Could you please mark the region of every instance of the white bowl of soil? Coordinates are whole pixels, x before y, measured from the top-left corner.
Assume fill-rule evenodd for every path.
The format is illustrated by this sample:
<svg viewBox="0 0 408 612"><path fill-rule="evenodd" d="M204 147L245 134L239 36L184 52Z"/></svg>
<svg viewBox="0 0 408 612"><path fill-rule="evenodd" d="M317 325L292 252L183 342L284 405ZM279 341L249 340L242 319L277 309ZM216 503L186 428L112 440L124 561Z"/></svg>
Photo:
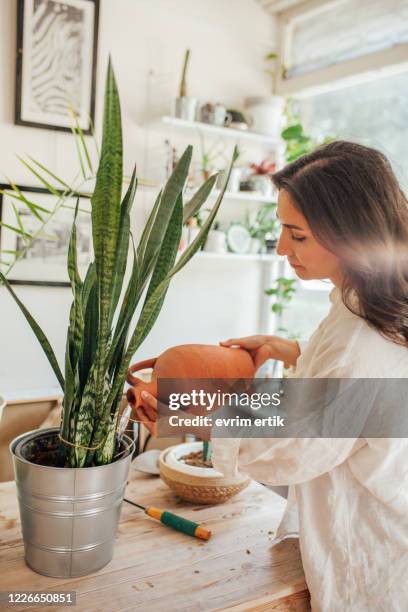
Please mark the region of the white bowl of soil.
<svg viewBox="0 0 408 612"><path fill-rule="evenodd" d="M205 462L203 458L203 442L196 442L180 444L164 450L161 454L159 460L161 478L179 497L192 503L211 504L221 503L229 499L248 486L250 479L247 475L241 474L231 477L226 477L212 467L211 461Z"/></svg>

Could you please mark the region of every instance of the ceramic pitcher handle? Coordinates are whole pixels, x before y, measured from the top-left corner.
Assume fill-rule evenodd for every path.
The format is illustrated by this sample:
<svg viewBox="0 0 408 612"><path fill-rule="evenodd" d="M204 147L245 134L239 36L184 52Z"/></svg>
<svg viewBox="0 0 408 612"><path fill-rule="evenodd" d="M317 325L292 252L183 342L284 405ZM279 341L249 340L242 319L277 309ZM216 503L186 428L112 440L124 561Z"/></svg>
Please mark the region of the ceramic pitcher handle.
<svg viewBox="0 0 408 612"><path fill-rule="evenodd" d="M138 378L133 376L133 373L142 370L142 369L153 368L158 358L153 358L149 359L136 363L129 367L127 375L127 382L132 385L138 384L141 380Z"/></svg>

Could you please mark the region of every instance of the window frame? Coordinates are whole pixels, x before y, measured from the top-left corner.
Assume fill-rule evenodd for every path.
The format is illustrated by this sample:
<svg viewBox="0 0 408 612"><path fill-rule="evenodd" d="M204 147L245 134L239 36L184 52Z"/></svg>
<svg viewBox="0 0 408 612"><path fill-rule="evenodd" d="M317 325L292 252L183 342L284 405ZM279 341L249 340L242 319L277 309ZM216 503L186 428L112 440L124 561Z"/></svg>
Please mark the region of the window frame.
<svg viewBox="0 0 408 612"><path fill-rule="evenodd" d="M301 97L314 95L388 76L402 72L408 71L408 43L403 43L384 49L369 53L300 75L288 76L286 67L290 65L291 51L294 26L305 19L318 16L329 8L342 4L347 0L309 0L293 7L277 15L278 49L277 69L275 73L274 87L276 95Z"/></svg>

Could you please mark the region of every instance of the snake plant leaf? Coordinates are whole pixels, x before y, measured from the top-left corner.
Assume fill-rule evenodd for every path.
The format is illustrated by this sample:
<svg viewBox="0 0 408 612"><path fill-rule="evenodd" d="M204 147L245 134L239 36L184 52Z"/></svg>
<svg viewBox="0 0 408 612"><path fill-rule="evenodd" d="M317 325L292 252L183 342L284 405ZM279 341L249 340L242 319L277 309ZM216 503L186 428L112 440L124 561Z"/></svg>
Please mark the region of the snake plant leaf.
<svg viewBox="0 0 408 612"><path fill-rule="evenodd" d="M112 375L117 366L121 361L130 323L144 290L151 271L154 266L155 260L153 257L145 269L143 278L140 271L140 262L145 254L147 244L149 240L161 201L162 191L160 191L156 198L155 202L147 221L138 245L137 252L133 247L133 263L132 272L119 314L114 336L108 357L109 368Z"/></svg>
<svg viewBox="0 0 408 612"><path fill-rule="evenodd" d="M91 464L95 457L97 465L103 461L109 462L102 458L102 450L109 436L109 429L111 422L111 412L110 407L107 406L106 401L110 394L111 388L110 379L108 371L105 371L103 388L102 391L102 405L103 409L99 411L95 401L95 415L94 426L91 440L89 445L92 449L88 450L87 459L87 464ZM113 459L111 455L110 461Z"/></svg>
<svg viewBox="0 0 408 612"><path fill-rule="evenodd" d="M112 321L119 299L122 289L124 276L125 274L129 248L130 230L130 213L134 200L137 188L136 167L132 174L132 178L125 196L121 205L120 216L120 222L114 273L113 274L113 283L109 323L110 328Z"/></svg>
<svg viewBox="0 0 408 612"><path fill-rule="evenodd" d="M87 380L92 365L95 361L97 348L97 334L99 323L98 284L97 286L96 274L94 265L92 263L90 267L94 272L86 277L84 282L82 294L82 305L84 321L83 332L83 338L81 350L81 356L79 364L79 371L81 390L83 390Z"/></svg>
<svg viewBox="0 0 408 612"><path fill-rule="evenodd" d="M237 147L235 146L230 164L223 186L217 199L210 213L204 223L199 234L197 235L195 239L184 251L176 264L170 274L172 276L180 270L203 245L207 238L209 232L217 214L225 193L228 183L233 165L238 153Z"/></svg>
<svg viewBox="0 0 408 612"><path fill-rule="evenodd" d="M183 207L182 192L177 199L176 204L160 249L156 264L151 278L144 303L146 304L155 290L167 276L169 271L173 266L176 258L180 241L182 229ZM155 307L149 319L149 323L144 327L144 334L141 338L139 344L140 344L150 331L160 312L164 301L168 286L167 286L155 304ZM117 344L117 349L114 355L113 362L117 363L123 351L125 336L122 335L121 342ZM132 316L127 318L126 336Z"/></svg>
<svg viewBox="0 0 408 612"><path fill-rule="evenodd" d="M147 243L152 230L153 224L156 217L157 213L160 203L162 195L162 191L161 189L157 196L154 204L144 228L141 236L139 242L137 249L137 260L141 262L143 261Z"/></svg>
<svg viewBox="0 0 408 612"><path fill-rule="evenodd" d="M121 359L129 328L133 315L139 301L141 292L139 288L139 269L136 250L132 238L133 256L133 263L132 270L125 295L123 299L115 330L107 360L107 364L111 375L113 376L115 368Z"/></svg>
<svg viewBox="0 0 408 612"><path fill-rule="evenodd" d="M95 189L91 198L92 208L92 233L98 283L99 303L99 323L96 380L97 394L96 402L97 410L102 410L102 396L104 373L104 366L110 329L109 324L113 281L120 223L120 209L122 178L122 133L120 103L116 82L112 65L109 59L106 81L101 158L96 179Z"/></svg>
<svg viewBox="0 0 408 612"><path fill-rule="evenodd" d="M64 379L53 350L45 334L41 328L18 297L12 288L6 277L0 271L0 279L3 283L19 307L21 311L41 345L42 348L51 366L62 389L64 389Z"/></svg>
<svg viewBox="0 0 408 612"><path fill-rule="evenodd" d="M84 280L82 287L81 296L82 311L84 317L87 308L89 296L94 285L97 281L95 263L91 262L88 267Z"/></svg>
<svg viewBox="0 0 408 612"><path fill-rule="evenodd" d="M182 191L187 178L192 156L192 147L190 144L184 152L165 186L158 206L156 215L152 225L151 231L146 243L146 247L143 253L137 253L141 262L141 274L142 282L150 274L164 237L179 195Z"/></svg>
<svg viewBox="0 0 408 612"><path fill-rule="evenodd" d="M81 294L83 284L78 271L77 260L76 220L79 202L78 198L71 233L68 251L68 274L70 279L73 296L74 297L71 309L69 331L69 345L71 364L73 369L75 369L80 355L83 333L84 322L83 317Z"/></svg>
<svg viewBox="0 0 408 612"><path fill-rule="evenodd" d="M185 265L204 243L221 204L229 179L233 164L237 156L237 147L235 147L232 158L223 187L211 212L204 223L200 232L194 241L184 252L165 278L158 285L144 304L138 321L116 373L110 394L107 400L107 406L111 406L114 399L125 379L127 370L131 359L145 337L144 332L145 328L151 329L151 321L156 319L158 315L156 308L158 303L167 289L172 277Z"/></svg>
<svg viewBox="0 0 408 612"><path fill-rule="evenodd" d="M65 378L64 391L63 408L61 426L61 434L64 439L69 441L70 435L70 428L72 409L74 403L75 391L75 377L70 358L70 341L69 334L67 334L65 356ZM70 454L67 451L66 454Z"/></svg>
<svg viewBox="0 0 408 612"><path fill-rule="evenodd" d="M88 451L86 447L90 446L94 424L95 408L95 401L96 397L95 388L96 380L94 367L89 374L82 396L76 421L75 436L74 441L76 446L75 451L76 467L84 467L87 459Z"/></svg>
<svg viewBox="0 0 408 612"><path fill-rule="evenodd" d="M157 261L149 285L146 295L145 302L146 304L155 290L166 277L173 266L177 255L182 231L183 211L183 205L182 194L180 193L171 219L164 237ZM148 335L160 312L167 292L168 286L163 292L161 297L157 302L150 318L149 323L145 328L141 341Z"/></svg>
<svg viewBox="0 0 408 612"><path fill-rule="evenodd" d="M208 178L202 186L198 189L189 202L186 203L183 210L183 223L186 223L187 220L195 215L200 209L202 205L208 198L213 188L219 174L214 174Z"/></svg>
<svg viewBox="0 0 408 612"><path fill-rule="evenodd" d="M98 448L95 454L97 464L102 465L107 464L111 462L114 454L116 441L116 420L114 416L111 416L108 424L106 440L105 441L101 448Z"/></svg>

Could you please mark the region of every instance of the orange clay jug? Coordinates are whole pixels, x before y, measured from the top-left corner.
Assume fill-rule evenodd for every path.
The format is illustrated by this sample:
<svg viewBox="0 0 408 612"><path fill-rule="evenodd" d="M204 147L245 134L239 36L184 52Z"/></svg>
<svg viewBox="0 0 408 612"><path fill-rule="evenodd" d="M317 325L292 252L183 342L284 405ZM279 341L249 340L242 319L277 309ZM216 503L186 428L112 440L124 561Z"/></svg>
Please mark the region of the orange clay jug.
<svg viewBox="0 0 408 612"><path fill-rule="evenodd" d="M162 353L159 357L142 361L131 366L128 371L127 381L132 387L128 389L127 398L132 407L144 406L140 393L145 390L157 397L157 378L194 379L253 379L255 372L255 366L250 353L244 349L223 347L214 345L194 344L186 344L173 347ZM151 382L147 383L134 375L134 372L153 367Z"/></svg>

